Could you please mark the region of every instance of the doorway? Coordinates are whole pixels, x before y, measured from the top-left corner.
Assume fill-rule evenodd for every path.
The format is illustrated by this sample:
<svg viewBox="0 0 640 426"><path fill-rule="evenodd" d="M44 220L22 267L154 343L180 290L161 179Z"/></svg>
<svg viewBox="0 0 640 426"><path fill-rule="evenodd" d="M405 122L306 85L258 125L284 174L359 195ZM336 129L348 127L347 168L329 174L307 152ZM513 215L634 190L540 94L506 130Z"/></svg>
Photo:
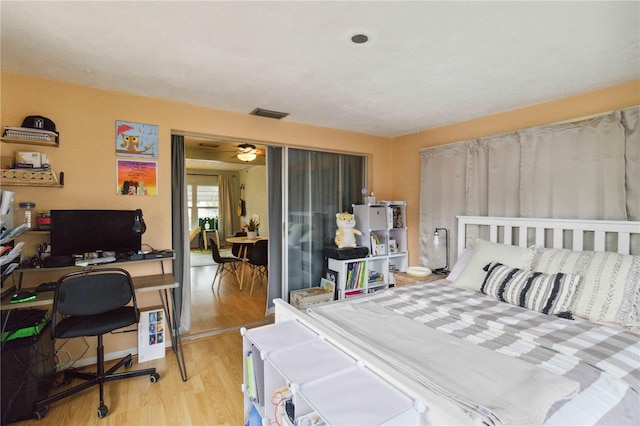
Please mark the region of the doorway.
<svg viewBox="0 0 640 426"><path fill-rule="evenodd" d="M269 246L269 262L272 267L269 272L269 279L273 285L266 285L268 293L264 304L265 310L258 314L257 321L265 321L265 312L273 312L273 300L279 296L287 300L288 291L311 286L320 281L324 262L322 248L333 239L335 232L335 214L341 211L348 211L353 203L357 203L366 178L366 157L362 156L272 146L267 148L269 153L268 172L265 168L260 180L266 187L260 190L264 198L247 196L246 213L250 217L254 211L250 200L262 199L264 212L261 230L271 234ZM185 151L184 136L176 136L173 141L172 150L174 165L181 160L180 164L174 167L174 178L185 175L185 159L187 155L183 152L178 155L174 151ZM174 269L174 274L183 284L184 297L193 302L190 281L192 273L186 266L190 263L187 257L182 265ZM173 197L173 223L187 223L185 212L187 202L185 197ZM173 240L182 243L186 238L184 229L173 229ZM183 192L186 182L174 183L174 191ZM191 325L191 304L184 309L190 310L182 317ZM237 327L243 326L240 314L235 316L238 320ZM264 220L268 211L273 216L273 220ZM214 329L216 325L207 324L203 330ZM211 311L204 314L212 317L215 324L215 316ZM188 254L180 244L179 252ZM188 335L196 333L196 329L189 329ZM247 190L255 185L245 185ZM207 291L212 291L210 282ZM240 177L236 187L240 188ZM271 301L267 307L267 300Z"/></svg>
<svg viewBox="0 0 640 426"><path fill-rule="evenodd" d="M189 277L183 277L183 283L189 283L190 294L189 329L186 333L187 338L217 333L269 320L265 318L267 285L266 281L256 282L252 295L246 287L251 278L247 267L242 292L237 279L227 274L212 286L217 266L213 260L209 238L217 242L224 255L230 255L230 245L225 240L247 223L252 215L258 215L265 224L265 232L268 211L266 192L260 188L266 186L265 154L263 147L255 145L255 159L251 161L239 160L237 154L245 151L238 148L243 142L222 140L205 136L183 135L184 150L182 159L186 178L186 186L184 217L189 226L189 246L184 248L189 252L188 261L191 265L183 270ZM240 198L245 200L245 212L238 211ZM247 188L241 192L241 186Z"/></svg>

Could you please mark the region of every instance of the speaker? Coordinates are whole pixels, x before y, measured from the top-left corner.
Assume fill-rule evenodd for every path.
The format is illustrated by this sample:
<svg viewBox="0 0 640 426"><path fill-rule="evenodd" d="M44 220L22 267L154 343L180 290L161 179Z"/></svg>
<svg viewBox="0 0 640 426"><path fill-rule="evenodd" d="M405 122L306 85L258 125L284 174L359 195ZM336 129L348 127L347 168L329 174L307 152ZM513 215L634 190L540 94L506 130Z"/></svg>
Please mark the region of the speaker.
<svg viewBox="0 0 640 426"><path fill-rule="evenodd" d="M46 398L54 379L56 370L54 342L50 335L49 324L37 335L17 339L3 343L1 351L1 425L21 420L33 419L35 412L35 405L37 401Z"/></svg>

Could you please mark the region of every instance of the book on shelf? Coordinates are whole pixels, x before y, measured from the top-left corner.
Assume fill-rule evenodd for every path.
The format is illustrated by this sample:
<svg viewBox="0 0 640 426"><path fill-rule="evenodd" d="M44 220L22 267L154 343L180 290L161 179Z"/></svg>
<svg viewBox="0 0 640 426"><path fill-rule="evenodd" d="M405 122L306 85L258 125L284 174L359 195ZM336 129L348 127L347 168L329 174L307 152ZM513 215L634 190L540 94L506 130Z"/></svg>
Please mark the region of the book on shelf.
<svg viewBox="0 0 640 426"><path fill-rule="evenodd" d="M6 126L4 132L3 137L17 139L31 140L35 141L50 142L57 142L58 134L55 132L45 130L33 129L32 128L14 127Z"/></svg>
<svg viewBox="0 0 640 426"><path fill-rule="evenodd" d="M369 271L368 283L370 284L374 283L383 282L384 280L384 278L382 274L376 271Z"/></svg>
<svg viewBox="0 0 640 426"><path fill-rule="evenodd" d="M362 289L354 289L356 290L346 291L344 297L347 298L363 294L364 290Z"/></svg>
<svg viewBox="0 0 640 426"><path fill-rule="evenodd" d="M380 237L376 234L372 232L370 234L371 256L385 255L386 251L384 241L380 239Z"/></svg>
<svg viewBox="0 0 640 426"><path fill-rule="evenodd" d="M50 165L46 165L46 167L35 167L31 164L25 163L15 163L11 170L20 170L28 172L47 172L51 171Z"/></svg>
<svg viewBox="0 0 640 426"><path fill-rule="evenodd" d="M253 364L252 351L249 351L246 356L246 378L247 382L246 384L247 392L250 398L253 399L256 397L255 381L254 377Z"/></svg>
<svg viewBox="0 0 640 426"><path fill-rule="evenodd" d="M261 360L257 360L258 356L259 356L255 350L251 352L252 368L253 372L254 386L256 392L255 401L260 405L264 404L263 398L264 392L264 364Z"/></svg>
<svg viewBox="0 0 640 426"><path fill-rule="evenodd" d="M256 355L255 351L248 351L246 357L247 393L251 399L261 405L261 396L264 391L263 383L260 379L263 375L263 371L262 364L255 360Z"/></svg>
<svg viewBox="0 0 640 426"><path fill-rule="evenodd" d="M365 287L365 281L366 261L357 262L349 263L347 267L347 277L345 283L345 289L350 290Z"/></svg>
<svg viewBox="0 0 640 426"><path fill-rule="evenodd" d="M392 224L391 228L404 228L404 224L402 214L401 208L399 207L392 207Z"/></svg>

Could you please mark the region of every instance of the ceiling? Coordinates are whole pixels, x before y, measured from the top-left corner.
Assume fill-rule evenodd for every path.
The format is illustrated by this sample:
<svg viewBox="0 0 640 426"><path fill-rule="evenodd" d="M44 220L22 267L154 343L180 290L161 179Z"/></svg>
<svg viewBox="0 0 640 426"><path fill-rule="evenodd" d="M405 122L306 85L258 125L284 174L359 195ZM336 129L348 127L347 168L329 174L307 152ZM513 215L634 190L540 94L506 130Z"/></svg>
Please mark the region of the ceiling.
<svg viewBox="0 0 640 426"><path fill-rule="evenodd" d="M217 138L200 136L184 135L185 153L186 161L185 165L187 169L213 170L220 171L234 171L243 170L255 166L265 166L265 146L243 141L231 141ZM257 154L255 159L250 162L244 162L237 157L239 150L238 145L246 143L250 143L255 146Z"/></svg>
<svg viewBox="0 0 640 426"><path fill-rule="evenodd" d="M291 113L282 120L392 137L572 95L640 78L640 2L524 2L518 1L432 2L368 2L200 1L127 2L1 1L1 70L130 93L174 100L247 114L257 107ZM352 44L351 37L361 32L370 38L366 44Z"/></svg>

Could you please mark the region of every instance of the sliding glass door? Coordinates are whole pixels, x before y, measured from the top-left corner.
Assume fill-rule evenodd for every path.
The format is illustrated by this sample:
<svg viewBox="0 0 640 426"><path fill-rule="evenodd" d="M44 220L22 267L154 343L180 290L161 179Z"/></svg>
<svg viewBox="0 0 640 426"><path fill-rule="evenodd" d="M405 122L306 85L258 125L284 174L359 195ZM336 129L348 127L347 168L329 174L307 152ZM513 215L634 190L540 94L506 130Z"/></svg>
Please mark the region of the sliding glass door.
<svg viewBox="0 0 640 426"><path fill-rule="evenodd" d="M287 196L285 205L287 238L286 252L287 264L286 272L288 287L287 291L295 290L319 285L324 266L323 248L328 245L334 245L336 213L345 211L352 212L352 204L359 202L362 198L361 191L365 184L365 157L361 156L287 148L286 167ZM286 292L284 298L289 297Z"/></svg>

